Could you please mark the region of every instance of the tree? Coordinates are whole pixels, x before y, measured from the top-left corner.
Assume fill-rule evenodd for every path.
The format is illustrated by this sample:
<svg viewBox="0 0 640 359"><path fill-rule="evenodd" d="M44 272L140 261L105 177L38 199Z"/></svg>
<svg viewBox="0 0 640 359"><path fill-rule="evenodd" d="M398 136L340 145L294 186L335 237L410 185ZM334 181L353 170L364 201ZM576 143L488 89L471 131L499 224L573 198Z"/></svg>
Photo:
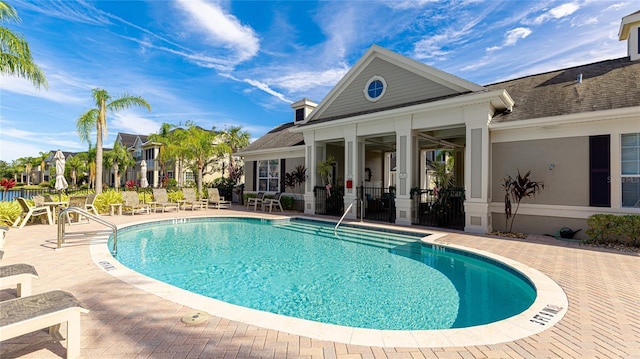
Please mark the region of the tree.
<svg viewBox="0 0 640 359"><path fill-rule="evenodd" d="M179 159L181 149L179 145L177 135L174 130L175 126L164 122L157 133L149 135L149 141L159 143L160 146L157 158L160 166L160 172L163 177L166 176L166 167L169 162Z"/></svg>
<svg viewBox="0 0 640 359"><path fill-rule="evenodd" d="M504 178L502 185L505 190L505 224L506 228L510 217L511 221L507 231L512 232L513 223L517 214L521 200L525 198L533 197L544 189L544 184L539 181L533 181L529 178L531 171L526 172L524 176L521 175L519 169L516 178L512 178L510 175ZM512 202L516 202L516 209L512 214Z"/></svg>
<svg viewBox="0 0 640 359"><path fill-rule="evenodd" d="M131 153L126 150L119 142L115 142L113 149L105 154L106 160L107 158L107 163L111 163L114 171L114 177L115 181L114 186L118 190L120 186L120 167L122 167L123 172L126 172L127 168L135 166L136 162Z"/></svg>
<svg viewBox="0 0 640 359"><path fill-rule="evenodd" d="M229 170L234 169L237 173L237 168L234 167L234 161L233 154L242 149L248 146L250 142L250 135L247 131L242 131L242 126L233 126L225 130L222 134L223 138L229 149L228 156L229 154ZM224 168L223 171L224 174Z"/></svg>
<svg viewBox="0 0 640 359"><path fill-rule="evenodd" d="M78 118L76 125L79 136L82 141L89 143L89 133L95 127L97 131L96 144L96 166L95 189L96 194L100 194L102 190L103 152L103 136L107 136L107 121L106 117L107 111L113 112L134 106L145 107L151 112L151 106L141 97L131 96L126 93L113 100L107 91L99 88L92 89L92 96L95 102L96 108L88 110Z"/></svg>
<svg viewBox="0 0 640 359"><path fill-rule="evenodd" d="M77 153L77 155L69 157L65 162L65 166L69 169L73 187L77 187L77 181L78 173L81 173L85 166L85 164L81 155Z"/></svg>
<svg viewBox="0 0 640 359"><path fill-rule="evenodd" d="M185 133L184 141L182 143L185 150L185 158L189 160L193 161L194 167L197 173L196 181L198 193L202 193L202 178L205 171L209 164L229 152L229 148L227 144L223 142L216 143L218 135L213 128L210 132L197 126L190 121L187 125L188 127Z"/></svg>
<svg viewBox="0 0 640 359"><path fill-rule="evenodd" d="M44 73L34 62L27 41L19 34L13 32L6 27L0 25L0 73L10 75L21 77L31 81L35 87L45 86L45 89L48 85ZM13 21L20 22L21 20L13 7L4 1L0 1L0 23L8 21Z"/></svg>
<svg viewBox="0 0 640 359"><path fill-rule="evenodd" d="M298 165L290 172L285 174L284 181L285 187L288 187L294 189L298 187L301 195L304 189L302 185L306 180L306 168L302 165Z"/></svg>

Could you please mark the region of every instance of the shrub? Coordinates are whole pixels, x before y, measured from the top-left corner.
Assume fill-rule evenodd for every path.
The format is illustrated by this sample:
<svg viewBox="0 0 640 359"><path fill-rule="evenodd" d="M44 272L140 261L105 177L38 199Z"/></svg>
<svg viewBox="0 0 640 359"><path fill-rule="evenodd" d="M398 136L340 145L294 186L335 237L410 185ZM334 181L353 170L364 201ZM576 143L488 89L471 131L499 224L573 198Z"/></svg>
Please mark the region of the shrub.
<svg viewBox="0 0 640 359"><path fill-rule="evenodd" d="M618 216L610 214L596 214L589 217L587 221L589 227L586 232L594 241L600 243L609 243L609 242L626 244L634 246L639 246L638 239L640 239L640 215L628 215Z"/></svg>
<svg viewBox="0 0 640 359"><path fill-rule="evenodd" d="M280 201L284 210L294 210L295 208L295 198L287 196L281 196L280 199Z"/></svg>
<svg viewBox="0 0 640 359"><path fill-rule="evenodd" d="M43 188L47 188L51 187L49 182L47 181L43 181L38 184L39 187Z"/></svg>
<svg viewBox="0 0 640 359"><path fill-rule="evenodd" d="M123 203L123 199L121 194L117 191L113 190L104 191L96 197L94 204L99 213L109 213L109 205L117 203Z"/></svg>
<svg viewBox="0 0 640 359"><path fill-rule="evenodd" d="M176 202L179 200L185 199L184 198L182 191L168 191L168 197L171 202Z"/></svg>
<svg viewBox="0 0 640 359"><path fill-rule="evenodd" d="M16 220L20 215L22 213L22 209L17 201L12 201L8 202L0 202L0 223L7 226L11 226Z"/></svg>

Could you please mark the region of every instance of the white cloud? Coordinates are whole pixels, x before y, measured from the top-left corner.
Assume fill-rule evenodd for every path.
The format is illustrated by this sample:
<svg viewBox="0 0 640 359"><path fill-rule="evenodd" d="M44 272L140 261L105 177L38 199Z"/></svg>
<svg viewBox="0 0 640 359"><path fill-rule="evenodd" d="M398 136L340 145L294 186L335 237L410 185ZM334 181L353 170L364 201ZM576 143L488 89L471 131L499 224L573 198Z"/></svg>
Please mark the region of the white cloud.
<svg viewBox="0 0 640 359"><path fill-rule="evenodd" d="M146 135L157 132L161 125L161 124L131 112L118 112L113 114L108 114L108 132L110 137L118 132L130 133Z"/></svg>
<svg viewBox="0 0 640 359"><path fill-rule="evenodd" d="M529 36L533 32L528 28L520 27L508 31L505 33L503 43L499 46L494 46L486 48L486 52L491 52L499 50L507 46L514 46L519 39L523 39Z"/></svg>
<svg viewBox="0 0 640 359"><path fill-rule="evenodd" d="M348 72L349 68L345 66L318 71L312 71L292 72L286 75L270 80L279 86L284 88L288 91L293 92L302 92L317 87L332 87Z"/></svg>
<svg viewBox="0 0 640 359"><path fill-rule="evenodd" d="M537 17L533 22L535 24L541 24L551 19L559 19L570 15L579 10L580 6L576 3L566 3L551 9L551 10Z"/></svg>
<svg viewBox="0 0 640 359"><path fill-rule="evenodd" d="M259 39L251 27L242 25L236 17L223 11L217 4L209 3L197 0L178 0L177 4L190 16L189 22L195 22L199 28L195 30L206 34L215 45L220 45L232 49L235 53L237 62L242 62L252 58L259 52Z"/></svg>
<svg viewBox="0 0 640 359"><path fill-rule="evenodd" d="M22 78L10 76L0 75L0 91L5 92L3 91L11 92L16 94L29 96L44 99L58 103L78 103L84 100L72 94L66 93L66 91L60 88L60 84L55 77L57 76L49 77L49 89L43 88L39 89L33 86L31 82Z"/></svg>

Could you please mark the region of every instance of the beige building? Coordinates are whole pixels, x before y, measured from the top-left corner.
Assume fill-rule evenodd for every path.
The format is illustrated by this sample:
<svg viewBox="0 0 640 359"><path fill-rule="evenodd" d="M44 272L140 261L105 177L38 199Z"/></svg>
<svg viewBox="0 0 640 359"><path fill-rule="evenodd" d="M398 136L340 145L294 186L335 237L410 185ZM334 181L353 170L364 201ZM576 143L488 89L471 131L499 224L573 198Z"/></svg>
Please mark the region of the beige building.
<svg viewBox="0 0 640 359"><path fill-rule="evenodd" d="M553 233L561 227L586 229L586 218L595 213L640 213L640 55L639 51L640 15L640 11L622 19L619 39L628 43L629 56L549 72L484 86L478 85L374 45L363 56L318 105L306 99L293 103L294 121L277 127L241 152L248 169L246 191L295 192L283 185L284 174L302 162L308 171L303 195L305 212L340 215L353 202L347 216L389 221L401 224L441 225L479 233L505 229L503 177L532 170L532 179L544 182L544 189L535 199L522 201L513 230L531 233ZM434 187L433 164L446 161L452 159L447 170L461 189L441 202L442 194ZM318 173L317 167L330 156L336 159L327 181Z"/></svg>

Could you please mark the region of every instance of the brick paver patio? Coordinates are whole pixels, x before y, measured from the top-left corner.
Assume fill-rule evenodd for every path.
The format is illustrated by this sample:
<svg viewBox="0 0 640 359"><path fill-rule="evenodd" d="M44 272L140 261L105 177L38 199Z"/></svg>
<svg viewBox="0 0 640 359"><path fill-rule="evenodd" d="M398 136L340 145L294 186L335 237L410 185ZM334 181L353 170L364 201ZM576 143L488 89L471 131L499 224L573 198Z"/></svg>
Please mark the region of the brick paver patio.
<svg viewBox="0 0 640 359"><path fill-rule="evenodd" d="M72 293L92 312L82 317L81 355L85 358L336 358L344 359L371 358L640 358L640 258L637 253L622 252L591 248L542 236L531 236L526 241L452 233L445 237L447 242L492 252L536 268L557 282L567 294L570 306L563 319L553 327L541 333L516 341L484 346L433 348L395 348L367 347L322 341L258 327L213 316L203 324L190 326L181 322L181 318L197 310L153 295L115 278L92 261L87 240L69 240L62 251L54 251L56 244L56 227L31 223L21 230L11 229L7 236L2 264L29 263L36 267L41 279L34 280L33 293L61 288ZM47 332L42 330L0 343L0 358L64 358L66 341L54 342ZM118 224L155 218L164 219L176 217L175 213L159 213L147 215L103 217ZM231 214L238 212L225 210L182 211L176 216ZM92 223L69 227L70 231L103 229L100 225ZM0 289L0 301L16 297L15 289Z"/></svg>

